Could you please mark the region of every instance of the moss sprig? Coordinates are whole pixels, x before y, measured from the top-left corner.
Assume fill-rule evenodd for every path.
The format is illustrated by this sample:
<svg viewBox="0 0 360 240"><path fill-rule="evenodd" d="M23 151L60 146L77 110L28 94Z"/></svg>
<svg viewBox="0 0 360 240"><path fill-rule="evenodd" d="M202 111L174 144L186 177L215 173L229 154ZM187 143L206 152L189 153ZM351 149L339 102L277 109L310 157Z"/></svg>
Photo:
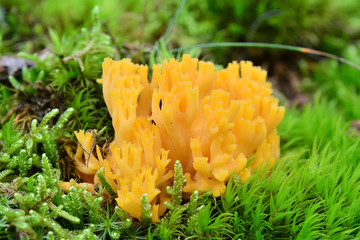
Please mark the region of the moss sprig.
<svg viewBox="0 0 360 240"><path fill-rule="evenodd" d="M180 161L177 160L174 165L174 183L173 187L167 186L167 192L172 196L172 200L171 202L167 202L165 203L167 207L171 210L173 210L181 206L182 200L182 192L183 186L186 181L184 176L183 174L183 170Z"/></svg>
<svg viewBox="0 0 360 240"><path fill-rule="evenodd" d="M148 199L147 194L143 194L141 198L141 223L145 225L149 225L151 223L152 219L153 215L152 217L151 207L150 203Z"/></svg>

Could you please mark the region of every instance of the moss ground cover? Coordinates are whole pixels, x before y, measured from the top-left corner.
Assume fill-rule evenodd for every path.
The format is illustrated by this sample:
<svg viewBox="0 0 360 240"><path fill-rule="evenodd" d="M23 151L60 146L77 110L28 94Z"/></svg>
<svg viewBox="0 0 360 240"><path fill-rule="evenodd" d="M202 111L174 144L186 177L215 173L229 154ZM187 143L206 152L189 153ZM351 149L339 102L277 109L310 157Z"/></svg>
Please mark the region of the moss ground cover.
<svg viewBox="0 0 360 240"><path fill-rule="evenodd" d="M96 142L105 149L114 135L99 84L95 81L101 77L101 63L104 57L120 58L127 57L145 64L159 63L173 55L170 49L199 43L253 40L274 43L304 45L340 55L356 64L360 64L360 46L354 29L359 20L345 4L356 5L357 1L345 1L343 5L332 0L316 1L291 1L303 10L296 13L278 2L256 1L256 9L252 4L220 3L213 1L145 1L135 6L130 0L121 4L114 1L84 1L80 2L47 0L40 3L36 9L32 9L33 1L0 1L0 72L0 238L9 239L233 239L360 239L360 139L355 120L360 119L359 101L360 71L332 60L318 59L283 51L246 50L218 48L206 50L192 49L187 52L196 57L222 64L247 57L269 68L269 78L281 89L291 88L295 95L306 95L308 100L301 104L285 91L275 92L287 110L278 130L281 141L281 155L269 173L256 171L244 184L236 175L232 176L223 195L215 197L209 192L195 192L185 200L180 197L184 179L183 170L178 161L174 165L174 186L166 190L171 198L167 204L168 210L158 223L151 223L151 208L146 195L141 198L141 221L134 219L117 206L115 197L107 192L109 186L101 170L97 174L99 182L90 193L84 185L79 187L69 186L67 194L60 187L60 181L80 178L74 170L75 164L67 154L78 146L73 131L97 129ZM276 72L276 64L285 57L288 62L283 72L296 72L285 76L286 82L277 82L282 76ZM304 33L301 38L292 38L285 31ZM4 56L11 56L17 64L7 65ZM16 61L20 57L32 62L25 66ZM224 19L222 11L232 9ZM275 40L268 37L277 32ZM340 10L333 14L334 5ZM336 23L332 29L327 22Z"/></svg>

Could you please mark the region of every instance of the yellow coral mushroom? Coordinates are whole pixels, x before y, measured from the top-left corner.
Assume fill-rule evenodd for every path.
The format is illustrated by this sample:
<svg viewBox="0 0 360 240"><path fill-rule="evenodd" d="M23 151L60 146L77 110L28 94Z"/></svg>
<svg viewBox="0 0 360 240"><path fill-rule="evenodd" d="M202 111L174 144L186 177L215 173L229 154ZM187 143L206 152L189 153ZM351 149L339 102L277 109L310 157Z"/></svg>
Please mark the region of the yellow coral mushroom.
<svg viewBox="0 0 360 240"><path fill-rule="evenodd" d="M275 131L284 116L284 108L278 105L278 100L272 96L271 84L266 81L266 72L258 67L253 67L251 62L232 63L225 69L216 72L213 64L192 58L185 54L181 62L174 59L165 60L162 65L154 65L151 82L149 80L147 66L134 64L128 59L117 61L106 58L103 64L103 78L98 82L103 84L104 98L110 114L115 132L115 138L110 147L110 153L103 158L97 146L97 159L91 154L88 167L83 160L87 158L92 146L91 135L81 131L75 134L85 151L81 149L73 156L76 161L77 170L85 181L92 183L98 182L94 173L104 166L104 174L117 196L116 200L119 206L134 217L140 219L141 213L140 203L142 194L147 194L152 207L153 221L157 221L166 209L164 203L168 198L165 188L170 185L173 174L171 170L176 160L181 162L187 181L183 191L191 193L196 190L211 190L215 196L221 196L232 173L237 174L244 183L251 175L251 171L266 166L269 170L280 155L279 146L279 137ZM247 163L249 159L253 159L251 163Z"/></svg>

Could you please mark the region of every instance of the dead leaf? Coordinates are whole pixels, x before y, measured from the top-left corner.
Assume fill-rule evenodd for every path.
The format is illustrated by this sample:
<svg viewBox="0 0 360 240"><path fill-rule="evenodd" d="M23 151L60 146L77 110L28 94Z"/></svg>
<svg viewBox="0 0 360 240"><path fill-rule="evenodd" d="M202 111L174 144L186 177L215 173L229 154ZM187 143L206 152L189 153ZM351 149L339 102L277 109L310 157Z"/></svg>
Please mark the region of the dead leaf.
<svg viewBox="0 0 360 240"><path fill-rule="evenodd" d="M0 59L0 75L6 76L6 77L10 76L14 76L21 71L23 67L27 67L29 68L34 66L35 64L32 62L26 59L20 57L12 56L2 56Z"/></svg>

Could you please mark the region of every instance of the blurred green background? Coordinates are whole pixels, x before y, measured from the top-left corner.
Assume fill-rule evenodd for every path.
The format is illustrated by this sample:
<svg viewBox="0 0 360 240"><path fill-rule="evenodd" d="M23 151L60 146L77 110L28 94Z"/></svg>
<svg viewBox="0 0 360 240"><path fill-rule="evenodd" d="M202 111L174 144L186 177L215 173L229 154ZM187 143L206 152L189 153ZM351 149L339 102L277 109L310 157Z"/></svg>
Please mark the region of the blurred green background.
<svg viewBox="0 0 360 240"><path fill-rule="evenodd" d="M339 54L350 44L358 44L360 20L358 13L360 2L356 0L292 0L288 1L280 0L266 0L244 1L188 0L180 15L170 36L171 46L184 46L201 43L229 41L249 41L288 44L314 48ZM2 44L0 49L2 54L19 51L37 51L44 47L44 42L49 29L54 29L58 34L70 33L89 24L89 18L91 11L97 4L100 8L100 17L105 24L104 29L115 38L118 48L125 44L138 44L142 37L145 44L152 44L162 36L181 1L142 0L138 1L124 0L105 0L101 1L91 0L64 1L50 0L0 0L0 35L2 39ZM229 61L228 56L237 57L235 53L223 49L213 52L220 55L218 61ZM145 18L143 34L141 29Z"/></svg>

